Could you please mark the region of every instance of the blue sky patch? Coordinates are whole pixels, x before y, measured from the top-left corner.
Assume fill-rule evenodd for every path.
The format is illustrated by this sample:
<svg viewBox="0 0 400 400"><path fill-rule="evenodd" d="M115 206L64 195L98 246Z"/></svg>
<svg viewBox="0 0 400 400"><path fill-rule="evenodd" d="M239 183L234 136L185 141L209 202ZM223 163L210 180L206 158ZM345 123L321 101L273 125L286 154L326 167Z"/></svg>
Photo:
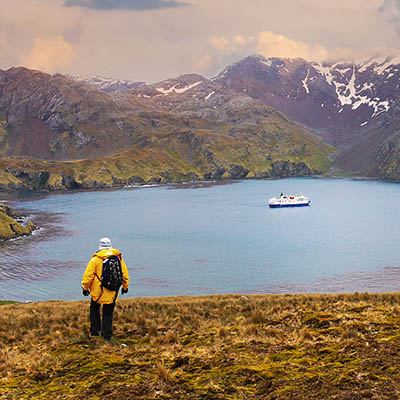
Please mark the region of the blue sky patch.
<svg viewBox="0 0 400 400"><path fill-rule="evenodd" d="M102 10L114 10L118 9L129 10L139 10L143 11L148 10L153 10L167 8L173 8L190 5L184 2L173 0L66 0L64 4L67 7L83 7L91 9Z"/></svg>

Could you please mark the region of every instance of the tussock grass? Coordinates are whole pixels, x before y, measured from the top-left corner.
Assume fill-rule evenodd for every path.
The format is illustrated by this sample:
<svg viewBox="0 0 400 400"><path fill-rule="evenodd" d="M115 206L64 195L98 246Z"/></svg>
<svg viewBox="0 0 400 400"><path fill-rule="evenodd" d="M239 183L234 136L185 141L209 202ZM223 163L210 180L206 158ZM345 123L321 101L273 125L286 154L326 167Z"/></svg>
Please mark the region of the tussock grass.
<svg viewBox="0 0 400 400"><path fill-rule="evenodd" d="M114 324L114 337L110 343L98 338L89 338L89 302L54 302L27 304L5 304L0 307L0 397L6 399L257 399L395 399L400 397L400 294L378 294L356 293L347 295L304 295L218 296L132 299L120 300L116 308Z"/></svg>

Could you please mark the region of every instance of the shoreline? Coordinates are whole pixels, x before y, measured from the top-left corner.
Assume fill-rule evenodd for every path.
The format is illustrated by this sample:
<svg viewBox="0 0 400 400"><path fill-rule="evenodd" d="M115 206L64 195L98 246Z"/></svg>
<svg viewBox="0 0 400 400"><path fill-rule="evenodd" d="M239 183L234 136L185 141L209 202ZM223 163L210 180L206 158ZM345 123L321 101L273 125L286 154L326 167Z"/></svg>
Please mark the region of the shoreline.
<svg viewBox="0 0 400 400"><path fill-rule="evenodd" d="M376 177L357 176L347 175L306 175L304 176L286 176L280 177L258 178L254 177L248 178L224 178L212 180L203 180L176 182L164 182L152 184L117 185L105 186L99 185L98 187L84 188L68 188L49 190L39 190L23 188L5 190L0 188L0 194L3 198L0 202L22 201L31 199L35 200L50 194L69 194L85 192L112 191L127 189L132 189L170 187L175 189L186 188L194 188L192 189L232 184L243 181L273 181L291 179L303 179L342 180L366 181L398 184L400 181L389 180Z"/></svg>
<svg viewBox="0 0 400 400"><path fill-rule="evenodd" d="M171 302L185 300L208 300L224 298L238 298L245 300L252 298L307 298L311 297L320 298L335 298L344 296L357 298L361 297L378 296L387 297L396 296L400 296L400 287L398 290L385 292L374 291L370 292L366 291L342 292L329 293L309 292L303 292L299 293L291 292L256 293L252 292L230 293L222 293L200 294L193 295L189 294L169 295L162 295L134 296L128 297L119 295L117 301L117 307L120 302L147 302L145 301L154 302L160 301ZM0 299L0 307L3 305L21 305L58 304L90 303L90 297L83 297L80 299L75 299L67 300L63 299L29 300L24 301L8 299Z"/></svg>

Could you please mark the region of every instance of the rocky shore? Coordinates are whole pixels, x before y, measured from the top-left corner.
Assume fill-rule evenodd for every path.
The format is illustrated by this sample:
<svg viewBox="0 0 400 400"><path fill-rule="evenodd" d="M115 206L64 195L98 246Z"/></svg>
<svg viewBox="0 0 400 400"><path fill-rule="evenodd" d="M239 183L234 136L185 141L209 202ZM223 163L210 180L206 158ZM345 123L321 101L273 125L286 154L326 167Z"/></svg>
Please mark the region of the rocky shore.
<svg viewBox="0 0 400 400"><path fill-rule="evenodd" d="M10 207L4 204L0 204L0 240L7 240L22 236L29 235L35 230L35 226L31 220L26 223L24 223L22 216L17 213Z"/></svg>
<svg viewBox="0 0 400 400"><path fill-rule="evenodd" d="M2 169L0 164L0 191L27 190L50 191L64 190L106 188L140 185L174 183L239 179L262 179L296 177L318 175L322 172L309 166L303 162L295 162L284 160L272 162L270 166L261 170L247 168L239 164L233 164L217 166L205 172L198 170L189 171L178 167L161 168L150 171L141 170L129 165L120 166L112 164L107 164L103 161L97 160L72 162L65 165L34 160L25 161L21 160L13 160L13 165Z"/></svg>

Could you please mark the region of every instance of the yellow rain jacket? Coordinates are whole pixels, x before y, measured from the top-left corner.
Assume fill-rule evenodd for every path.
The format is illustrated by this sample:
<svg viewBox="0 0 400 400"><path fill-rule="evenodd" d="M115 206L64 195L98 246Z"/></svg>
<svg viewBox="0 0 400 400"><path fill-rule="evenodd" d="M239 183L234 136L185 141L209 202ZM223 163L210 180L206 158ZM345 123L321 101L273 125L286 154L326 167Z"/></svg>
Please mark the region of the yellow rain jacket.
<svg viewBox="0 0 400 400"><path fill-rule="evenodd" d="M89 262L84 274L82 282L82 287L86 290L90 290L90 294L92 299L100 304L110 304L114 302L118 296L118 292L112 291L101 286L102 268L103 260L111 256L116 256L120 259L123 277L123 282L122 287L127 290L129 283L129 274L125 262L123 261L121 253L116 249L107 249L96 252Z"/></svg>

